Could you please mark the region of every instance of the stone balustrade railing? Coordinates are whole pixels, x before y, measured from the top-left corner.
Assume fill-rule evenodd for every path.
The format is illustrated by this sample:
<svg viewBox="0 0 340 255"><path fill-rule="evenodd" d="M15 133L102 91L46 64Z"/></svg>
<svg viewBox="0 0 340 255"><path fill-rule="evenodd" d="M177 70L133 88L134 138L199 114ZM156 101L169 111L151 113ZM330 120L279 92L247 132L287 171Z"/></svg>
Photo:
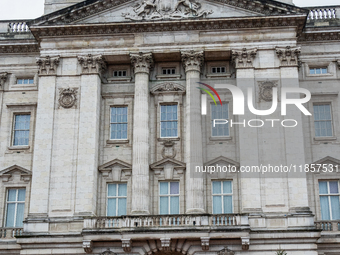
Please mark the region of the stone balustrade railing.
<svg viewBox="0 0 340 255"><path fill-rule="evenodd" d="M340 18L339 14L340 10L340 6L328 6L324 7L305 7L310 10L310 12L308 16L308 20L323 20L338 19Z"/></svg>
<svg viewBox="0 0 340 255"><path fill-rule="evenodd" d="M239 226L245 226L249 225L248 216L243 214L227 214L223 215L164 215L142 216L132 216L110 217L99 217L84 219L84 229L98 229L117 228L115 229L124 228L141 228L164 227L191 227L206 226L215 227L222 226L226 227Z"/></svg>
<svg viewBox="0 0 340 255"><path fill-rule="evenodd" d="M30 32L29 28L27 24L28 20L9 20L5 21L0 21L0 33L26 33Z"/></svg>
<svg viewBox="0 0 340 255"><path fill-rule="evenodd" d="M21 236L23 232L23 229L21 228L0 228L0 239L12 239L16 237L17 236Z"/></svg>
<svg viewBox="0 0 340 255"><path fill-rule="evenodd" d="M315 221L315 225L317 229L320 229L324 231L331 231L335 232L340 231L340 221Z"/></svg>

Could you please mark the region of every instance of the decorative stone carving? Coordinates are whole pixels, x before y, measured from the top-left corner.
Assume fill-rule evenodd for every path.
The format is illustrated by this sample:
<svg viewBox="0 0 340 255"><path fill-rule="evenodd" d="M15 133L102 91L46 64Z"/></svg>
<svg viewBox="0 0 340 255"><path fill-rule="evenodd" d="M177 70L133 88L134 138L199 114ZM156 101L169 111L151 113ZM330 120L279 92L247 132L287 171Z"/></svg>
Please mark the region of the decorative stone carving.
<svg viewBox="0 0 340 255"><path fill-rule="evenodd" d="M121 239L122 243L122 247L125 252L131 252L131 243L132 243L130 238L126 239Z"/></svg>
<svg viewBox="0 0 340 255"><path fill-rule="evenodd" d="M3 87L7 79L8 73L6 72L2 73L0 73L0 87Z"/></svg>
<svg viewBox="0 0 340 255"><path fill-rule="evenodd" d="M259 90L259 102L263 101L270 102L273 100L273 88L278 86L278 82L276 81L270 81L266 80L268 81L260 81L258 82Z"/></svg>
<svg viewBox="0 0 340 255"><path fill-rule="evenodd" d="M161 246L163 251L170 251L171 238L162 238L160 239L161 243Z"/></svg>
<svg viewBox="0 0 340 255"><path fill-rule="evenodd" d="M246 48L243 48L242 51L234 50L232 52L232 59L234 63L236 68L252 68L253 66L253 61L255 58L257 53L257 49L251 49L247 50Z"/></svg>
<svg viewBox="0 0 340 255"><path fill-rule="evenodd" d="M300 47L296 47L290 48L292 47L288 46L285 48L276 48L276 53L280 60L281 64L281 66L298 66L299 64L299 56L301 53L301 49Z"/></svg>
<svg viewBox="0 0 340 255"><path fill-rule="evenodd" d="M201 242L202 250L207 251L205 250L209 250L209 245L210 237L201 237L200 240L201 238Z"/></svg>
<svg viewBox="0 0 340 255"><path fill-rule="evenodd" d="M217 251L217 255L234 255L235 253L231 250L227 248L229 247L225 247L225 248L218 252Z"/></svg>
<svg viewBox="0 0 340 255"><path fill-rule="evenodd" d="M34 44L28 45L27 44L23 45L16 45L10 44L12 45L4 45L0 47L0 53L24 53L39 52L39 48L38 44Z"/></svg>
<svg viewBox="0 0 340 255"><path fill-rule="evenodd" d="M142 0L139 4L135 5L133 9L133 13L124 13L121 15L127 19L135 21L138 20L153 20L151 21L158 20L168 19L177 20L187 18L194 18L205 17L214 12L211 10L201 10L202 8L201 4L196 0Z"/></svg>
<svg viewBox="0 0 340 255"><path fill-rule="evenodd" d="M242 250L249 250L250 240L250 238L248 237L241 237L242 245Z"/></svg>
<svg viewBox="0 0 340 255"><path fill-rule="evenodd" d="M163 158L175 158L176 154L176 151L174 147L175 143L175 142L171 140L168 140L163 143L164 146L161 152Z"/></svg>
<svg viewBox="0 0 340 255"><path fill-rule="evenodd" d="M69 88L65 89L59 88L59 99L58 101L60 106L61 106L64 108L70 108L74 106L75 106L77 99L77 93L78 88L73 88L75 89Z"/></svg>
<svg viewBox="0 0 340 255"><path fill-rule="evenodd" d="M182 60L183 65L186 72L191 71L196 71L200 72L204 62L204 52L202 51L197 51L191 50L189 51L185 51L181 52Z"/></svg>
<svg viewBox="0 0 340 255"><path fill-rule="evenodd" d="M60 57L58 56L54 57L46 56L47 57L43 57L37 58L36 64L37 63L39 67L39 75L56 75L57 68L60 62Z"/></svg>
<svg viewBox="0 0 340 255"><path fill-rule="evenodd" d="M7 182L12 180L11 176L12 177L14 175L20 175L20 180L25 181L23 182L28 182L30 181L32 176L32 172L29 170L24 168L17 165L13 165L13 166L7 168L1 171L0 172L0 180L1 178L3 182Z"/></svg>
<svg viewBox="0 0 340 255"><path fill-rule="evenodd" d="M144 53L141 52L137 53L132 53L130 54L130 58L133 68L135 74L138 73L145 73L149 74L149 73L152 69L154 66L154 62L153 58L152 53Z"/></svg>
<svg viewBox="0 0 340 255"><path fill-rule="evenodd" d="M105 71L107 67L103 57L102 55L98 55L94 56L90 54L86 56L78 56L78 61L82 68L82 74L101 74Z"/></svg>
<svg viewBox="0 0 340 255"><path fill-rule="evenodd" d="M92 253L93 244L91 240L84 240L83 243L83 247L85 252L88 253Z"/></svg>
<svg viewBox="0 0 340 255"><path fill-rule="evenodd" d="M184 93L185 91L185 87L179 84L172 82L167 82L165 83L164 83L157 85L151 89L151 93L153 94L164 93L174 93L172 92L180 93Z"/></svg>
<svg viewBox="0 0 340 255"><path fill-rule="evenodd" d="M117 255L117 254L111 251L110 251L109 247L107 250L100 254L101 255Z"/></svg>

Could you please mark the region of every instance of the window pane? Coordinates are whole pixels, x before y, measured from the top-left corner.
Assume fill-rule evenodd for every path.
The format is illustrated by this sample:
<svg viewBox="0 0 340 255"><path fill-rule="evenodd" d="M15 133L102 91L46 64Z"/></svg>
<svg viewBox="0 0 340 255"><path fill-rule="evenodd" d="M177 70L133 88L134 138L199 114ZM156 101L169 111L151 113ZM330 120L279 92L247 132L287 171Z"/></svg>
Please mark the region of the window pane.
<svg viewBox="0 0 340 255"><path fill-rule="evenodd" d="M160 197L160 214L168 214L169 212L168 203L168 199L170 198L166 197Z"/></svg>
<svg viewBox="0 0 340 255"><path fill-rule="evenodd" d="M24 203L18 203L17 206L16 222L15 228L16 227L21 227L23 226L24 212Z"/></svg>
<svg viewBox="0 0 340 255"><path fill-rule="evenodd" d="M25 201L25 189L19 189L18 192L18 201Z"/></svg>
<svg viewBox="0 0 340 255"><path fill-rule="evenodd" d="M119 198L118 201L118 215L116 216L126 215L126 198Z"/></svg>
<svg viewBox="0 0 340 255"><path fill-rule="evenodd" d="M177 197L170 197L170 214L179 214L179 197L175 196Z"/></svg>
<svg viewBox="0 0 340 255"><path fill-rule="evenodd" d="M212 181L213 189L213 194L221 194L221 182L217 181L213 182Z"/></svg>
<svg viewBox="0 0 340 255"><path fill-rule="evenodd" d="M116 196L116 188L117 190L116 184L108 184L108 196Z"/></svg>
<svg viewBox="0 0 340 255"><path fill-rule="evenodd" d="M118 187L118 196L127 196L127 184L119 184Z"/></svg>
<svg viewBox="0 0 340 255"><path fill-rule="evenodd" d="M15 204L13 203L9 204L7 204L6 221L6 227L14 227L15 208Z"/></svg>
<svg viewBox="0 0 340 255"><path fill-rule="evenodd" d="M179 194L179 182L171 182L170 185L170 194Z"/></svg>
<svg viewBox="0 0 340 255"><path fill-rule="evenodd" d="M327 182L319 182L319 194L328 194L328 191Z"/></svg>
<svg viewBox="0 0 340 255"><path fill-rule="evenodd" d="M233 213L232 204L232 196L224 196L223 198L224 202L223 200L224 206L224 213L228 214L229 213Z"/></svg>
<svg viewBox="0 0 340 255"><path fill-rule="evenodd" d="M213 214L221 214L222 212L222 197L220 196L213 196Z"/></svg>
<svg viewBox="0 0 340 255"><path fill-rule="evenodd" d="M330 193L333 194L338 194L338 182L336 181L330 181L329 183Z"/></svg>
<svg viewBox="0 0 340 255"><path fill-rule="evenodd" d="M330 214L329 205L328 196L320 196L320 204L321 208L322 220L330 220Z"/></svg>
<svg viewBox="0 0 340 255"><path fill-rule="evenodd" d="M332 220L336 220L340 219L340 209L339 196L332 196L330 197L331 201L332 218Z"/></svg>
<svg viewBox="0 0 340 255"><path fill-rule="evenodd" d="M164 195L168 194L168 182L160 182L160 195Z"/></svg>
<svg viewBox="0 0 340 255"><path fill-rule="evenodd" d="M9 189L8 192L8 196L7 201L16 201L16 197L17 191L16 189Z"/></svg>
<svg viewBox="0 0 340 255"><path fill-rule="evenodd" d="M107 211L107 216L116 216L116 198L110 198L109 200L108 198Z"/></svg>
<svg viewBox="0 0 340 255"><path fill-rule="evenodd" d="M223 184L223 193L226 194L231 194L232 192L232 185L231 181L224 181Z"/></svg>

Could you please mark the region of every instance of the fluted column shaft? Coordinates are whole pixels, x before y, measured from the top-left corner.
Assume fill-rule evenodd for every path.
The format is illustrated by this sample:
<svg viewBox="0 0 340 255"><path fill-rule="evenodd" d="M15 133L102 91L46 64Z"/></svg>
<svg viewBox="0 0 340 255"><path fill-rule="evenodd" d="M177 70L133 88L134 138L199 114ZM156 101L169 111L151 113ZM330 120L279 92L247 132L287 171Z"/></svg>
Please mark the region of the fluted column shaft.
<svg viewBox="0 0 340 255"><path fill-rule="evenodd" d="M135 77L135 83L133 125L133 149L132 172L132 209L131 214L149 214L149 206L150 202L149 197L149 88L148 83L150 70L153 66L153 61L151 53L130 54L131 61L134 69Z"/></svg>
<svg viewBox="0 0 340 255"><path fill-rule="evenodd" d="M186 73L186 103L185 148L186 176L186 214L205 213L204 198L204 176L198 175L195 172L195 167L203 165L202 133L201 114L201 94L200 90L196 88L200 79L200 70L204 60L202 51L198 52L194 51L190 51L186 52L182 52L182 60Z"/></svg>

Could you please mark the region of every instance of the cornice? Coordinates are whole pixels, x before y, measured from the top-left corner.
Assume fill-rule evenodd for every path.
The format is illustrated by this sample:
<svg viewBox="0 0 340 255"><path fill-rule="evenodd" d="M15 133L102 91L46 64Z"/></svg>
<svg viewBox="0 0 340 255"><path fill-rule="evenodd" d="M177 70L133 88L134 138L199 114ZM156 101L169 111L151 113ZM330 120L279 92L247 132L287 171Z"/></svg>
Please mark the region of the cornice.
<svg viewBox="0 0 340 255"><path fill-rule="evenodd" d="M298 39L299 42L303 42L320 41L340 41L340 31L328 31L324 32L314 32L302 33L300 37Z"/></svg>
<svg viewBox="0 0 340 255"><path fill-rule="evenodd" d="M39 53L39 47L38 43L34 44L20 44L0 45L0 53L5 53L3 54L10 53Z"/></svg>

